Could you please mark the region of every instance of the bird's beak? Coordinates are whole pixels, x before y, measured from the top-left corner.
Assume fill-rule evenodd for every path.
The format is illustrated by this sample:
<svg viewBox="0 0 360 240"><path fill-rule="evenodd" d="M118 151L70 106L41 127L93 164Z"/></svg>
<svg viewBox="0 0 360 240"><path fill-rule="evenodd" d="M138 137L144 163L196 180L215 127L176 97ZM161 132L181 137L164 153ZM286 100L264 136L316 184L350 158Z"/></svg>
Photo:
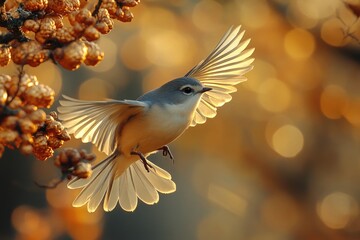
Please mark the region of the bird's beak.
<svg viewBox="0 0 360 240"><path fill-rule="evenodd" d="M202 93L212 90L212 88L204 87L203 89L198 92L201 93Z"/></svg>

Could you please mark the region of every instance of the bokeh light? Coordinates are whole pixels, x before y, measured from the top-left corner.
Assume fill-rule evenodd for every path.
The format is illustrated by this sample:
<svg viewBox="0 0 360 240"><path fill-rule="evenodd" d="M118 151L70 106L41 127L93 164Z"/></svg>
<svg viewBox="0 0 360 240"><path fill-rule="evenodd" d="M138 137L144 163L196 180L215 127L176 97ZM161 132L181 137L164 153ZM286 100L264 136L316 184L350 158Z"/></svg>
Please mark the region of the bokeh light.
<svg viewBox="0 0 360 240"><path fill-rule="evenodd" d="M297 28L289 31L285 36L284 41L284 45L285 49L289 56L296 60L304 60L310 57L313 53L315 49L315 40L311 33L303 29Z"/></svg>
<svg viewBox="0 0 360 240"><path fill-rule="evenodd" d="M322 112L323 112L325 116L331 119L337 119L341 118L345 108L347 104L347 96L345 90L339 86L335 85L328 85L324 90L321 96L320 103Z"/></svg>
<svg viewBox="0 0 360 240"><path fill-rule="evenodd" d="M185 63L188 59L192 57L192 49L188 39L182 34L177 31L168 30L163 32L159 32L151 38L146 42L145 51L147 59L153 64L162 67L166 67L179 66ZM172 44L166 44L170 42Z"/></svg>
<svg viewBox="0 0 360 240"><path fill-rule="evenodd" d="M295 126L289 124L281 127L277 129L274 133L272 137L272 146L275 151L282 156L287 158L291 158L295 156L303 149L304 143L304 137L301 131Z"/></svg>
<svg viewBox="0 0 360 240"><path fill-rule="evenodd" d="M343 30L341 22L337 19L329 19L322 25L321 30L321 36L324 41L328 44L332 46L339 47L345 45L348 40L344 38L343 34Z"/></svg>
<svg viewBox="0 0 360 240"><path fill-rule="evenodd" d="M223 5L213 0L202 0L197 3L194 7L192 13L192 19L195 26L204 31L214 31L214 29L219 29L220 23L224 13L223 10ZM209 26L213 26L211 28L207 27Z"/></svg>
<svg viewBox="0 0 360 240"><path fill-rule="evenodd" d="M219 205L221 207L237 215L242 216L244 213L245 209L247 205L247 201L243 198L234 193L227 189L221 186L218 186L214 184L209 185L208 193L208 197L210 201L215 203Z"/></svg>
<svg viewBox="0 0 360 240"><path fill-rule="evenodd" d="M360 97L353 99L348 102L344 111L344 115L347 120L354 126L359 128L360 126Z"/></svg>
<svg viewBox="0 0 360 240"><path fill-rule="evenodd" d="M18 207L13 211L12 216L12 223L14 227L23 237L23 239L38 239L40 240L45 239L49 239L51 235L50 224L51 224L48 220L44 218L43 214L36 210L31 207L22 205Z"/></svg>
<svg viewBox="0 0 360 240"><path fill-rule="evenodd" d="M321 19L334 15L335 12L339 4L339 1L335 0L328 0L324 2L325 1L319 0L296 0L297 5L299 9L302 13L310 18L317 19Z"/></svg>
<svg viewBox="0 0 360 240"><path fill-rule="evenodd" d="M111 96L111 91L113 88L107 84L105 80L96 78L91 78L86 80L80 85L79 90L79 97L80 99L89 100L103 100L109 96Z"/></svg>
<svg viewBox="0 0 360 240"><path fill-rule="evenodd" d="M322 201L318 203L317 210L319 216L323 223L328 227L334 229L341 229L346 227L350 222L356 218L359 212L359 207L357 201L353 197L348 194L341 192L333 192L325 197Z"/></svg>
<svg viewBox="0 0 360 240"><path fill-rule="evenodd" d="M291 92L285 83L284 83L279 80L272 78L268 78L270 79L263 80L259 88L258 100L261 106L265 109L271 112L281 112L285 110L289 107L291 100Z"/></svg>

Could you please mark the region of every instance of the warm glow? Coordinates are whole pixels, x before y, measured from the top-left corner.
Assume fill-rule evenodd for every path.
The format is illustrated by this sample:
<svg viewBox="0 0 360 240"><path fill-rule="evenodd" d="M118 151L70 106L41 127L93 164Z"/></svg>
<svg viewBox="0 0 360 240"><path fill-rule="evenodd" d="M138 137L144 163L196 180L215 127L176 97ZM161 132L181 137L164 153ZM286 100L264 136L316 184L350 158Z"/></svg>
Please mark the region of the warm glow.
<svg viewBox="0 0 360 240"><path fill-rule="evenodd" d="M138 35L134 35L134 36L129 37L122 45L120 49L120 55L122 63L127 67L134 70L142 70L150 66L150 64L148 60L145 56L145 39L144 39Z"/></svg>
<svg viewBox="0 0 360 240"><path fill-rule="evenodd" d="M210 201L215 203L221 207L237 215L241 216L243 215L247 205L247 201L245 199L231 191L221 186L213 184L210 184L208 190L208 197Z"/></svg>
<svg viewBox="0 0 360 240"><path fill-rule="evenodd" d="M261 106L268 111L273 112L281 112L285 110L289 107L291 99L291 92L289 88L288 88L286 84L279 80L274 78L270 78L262 82L259 88L258 100Z"/></svg>
<svg viewBox="0 0 360 240"><path fill-rule="evenodd" d="M30 207L22 205L16 208L13 212L11 218L12 224L15 229L26 239L50 239L50 222L45 219L40 212Z"/></svg>
<svg viewBox="0 0 360 240"><path fill-rule="evenodd" d="M292 125L284 125L276 130L272 138L272 145L274 150L279 154L284 157L285 157L289 158L294 157L302 150L304 143L304 138L302 132L296 127Z"/></svg>
<svg viewBox="0 0 360 240"><path fill-rule="evenodd" d="M357 127L360 127L360 98L355 98L357 99L353 99L350 101L348 101L348 103L344 111L344 115L347 120L353 125Z"/></svg>
<svg viewBox="0 0 360 240"><path fill-rule="evenodd" d="M344 33L343 26L340 20L336 19L330 19L326 21L325 21L321 27L321 38L328 44L337 47L345 45L348 41L350 39L346 39Z"/></svg>
<svg viewBox="0 0 360 240"><path fill-rule="evenodd" d="M296 0L297 5L299 9L302 13L310 18L319 19L325 18L330 16L334 14L336 10L340 3L338 0L325 0L327 1L319 0Z"/></svg>
<svg viewBox="0 0 360 240"><path fill-rule="evenodd" d="M327 227L334 229L341 229L345 228L348 224L358 216L359 211L359 207L357 201L351 196L345 193L341 192L333 192L325 197L322 201L318 203L317 210L318 214L320 218Z"/></svg>
<svg viewBox="0 0 360 240"><path fill-rule="evenodd" d="M254 28L260 28L264 26L271 18L270 9L266 0L259 0L255 1L238 1L239 7L240 9L239 16L241 19L242 24L247 24L245 25Z"/></svg>
<svg viewBox="0 0 360 240"><path fill-rule="evenodd" d="M284 46L286 51L289 56L296 60L304 60L309 58L313 53L315 49L315 40L312 34L309 32L305 30L298 28L289 31L285 36L284 42Z"/></svg>
<svg viewBox="0 0 360 240"><path fill-rule="evenodd" d="M219 3L213 0L203 0L201 1L200 1L194 6L192 15L192 19L195 26L204 31L212 31L220 26L219 25L219 24L223 15L223 6ZM207 27L209 26L213 26L211 28Z"/></svg>
<svg viewBox="0 0 360 240"><path fill-rule="evenodd" d="M346 107L347 100L347 96L345 90L339 86L335 85L330 85L326 87L321 95L320 103L321 109L324 115L329 118L332 119L336 119L341 118L345 107Z"/></svg>
<svg viewBox="0 0 360 240"><path fill-rule="evenodd" d="M85 100L104 100L104 99L109 97L111 88L108 86L107 82L102 79L94 78L90 78L82 83L80 86L79 91L79 98Z"/></svg>
<svg viewBox="0 0 360 240"><path fill-rule="evenodd" d="M190 39L189 39L178 31L170 30L160 31L155 35L147 39L145 49L146 56L151 63L155 65L165 67L180 66L183 64L187 63L188 60L192 58L192 47Z"/></svg>

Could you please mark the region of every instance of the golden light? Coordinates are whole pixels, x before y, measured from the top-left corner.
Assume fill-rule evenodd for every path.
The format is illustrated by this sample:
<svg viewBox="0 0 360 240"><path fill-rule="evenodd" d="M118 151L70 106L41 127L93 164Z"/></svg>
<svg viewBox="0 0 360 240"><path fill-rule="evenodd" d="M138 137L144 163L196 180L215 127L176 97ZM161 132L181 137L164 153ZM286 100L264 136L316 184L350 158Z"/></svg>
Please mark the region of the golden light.
<svg viewBox="0 0 360 240"><path fill-rule="evenodd" d="M297 5L299 9L302 13L310 18L319 19L321 19L334 15L336 10L341 3L340 1L336 0L329 0L325 1L321 0L296 0Z"/></svg>
<svg viewBox="0 0 360 240"><path fill-rule="evenodd" d="M343 26L339 19L329 19L322 24L321 29L321 38L328 44L332 46L338 47L343 46L347 43L349 39L346 39L343 30Z"/></svg>
<svg viewBox="0 0 360 240"><path fill-rule="evenodd" d="M223 5L213 0L203 0L198 3L197 3L193 9L192 16L192 20L195 26L204 31L213 31L218 28L220 27L220 23L223 16ZM211 28L208 27L211 26Z"/></svg>
<svg viewBox="0 0 360 240"><path fill-rule="evenodd" d="M94 78L90 78L82 83L79 88L79 92L78 95L79 99L88 100L103 100L108 97L111 96L111 90L112 88L102 79Z"/></svg>
<svg viewBox="0 0 360 240"><path fill-rule="evenodd" d="M12 213L11 218L12 224L17 231L23 236L23 239L50 239L51 232L49 222L45 220L40 213L34 209L30 207L22 205L16 208Z"/></svg>
<svg viewBox="0 0 360 240"><path fill-rule="evenodd" d="M256 1L238 1L239 9L240 10L236 9L236 11L239 11L239 16L241 19L241 23L247 26L248 27L256 28L260 28L267 24L270 19L271 19L270 8L267 1L265 0L258 0Z"/></svg>
<svg viewBox="0 0 360 240"><path fill-rule="evenodd" d="M347 95L345 90L339 86L337 85L328 85L321 94L320 103L321 110L325 116L331 119L337 119L341 118L347 103Z"/></svg>
<svg viewBox="0 0 360 240"><path fill-rule="evenodd" d="M143 92L147 92L152 90L173 79L174 78L174 74L169 72L170 71L164 71L159 68L155 68L155 69L146 74L142 82Z"/></svg>
<svg viewBox="0 0 360 240"><path fill-rule="evenodd" d="M291 92L289 88L288 88L286 84L279 80L274 78L269 78L262 82L259 88L258 93L258 98L257 96L258 101L262 107L268 111L273 112L281 112L285 110L289 107L291 100Z"/></svg>
<svg viewBox="0 0 360 240"><path fill-rule="evenodd" d="M247 75L250 80L251 78L251 81L247 81L245 85L244 83L241 87L248 88L253 91L256 92L258 91L260 86L264 81L264 79L273 78L277 75L277 69L269 62L259 58L257 58L256 61L256 71L250 71Z"/></svg>
<svg viewBox="0 0 360 240"><path fill-rule="evenodd" d="M155 35L156 35L158 30L161 29L171 29L175 28L178 22L177 16L173 12L168 10L168 9L160 7L155 7L154 8L155 4L148 4L143 12L137 16L137 22L139 22L139 26L141 26L141 30L140 34L144 37L146 38L150 38Z"/></svg>
<svg viewBox="0 0 360 240"><path fill-rule="evenodd" d="M297 2L293 1L290 1L287 11L287 18L292 25L302 27L300 28L308 29L316 27L319 22L319 19L312 18L304 14L299 8Z"/></svg>
<svg viewBox="0 0 360 240"><path fill-rule="evenodd" d="M71 208L72 206L72 201L75 199L77 191L74 191L70 190L66 187L66 183L60 183L62 184L58 185L56 189L52 189L46 190L46 197L47 201L52 207L57 208Z"/></svg>
<svg viewBox="0 0 360 240"><path fill-rule="evenodd" d="M145 53L148 60L153 64L159 66L165 67L180 66L183 64L187 63L188 60L193 58L193 53L196 51L192 51L193 46L191 39L187 37L179 32L174 30L167 30L165 31L160 31L154 35L146 41L145 49Z"/></svg>
<svg viewBox="0 0 360 240"><path fill-rule="evenodd" d="M139 71L144 69L148 67L150 64L148 60L145 56L145 39L144 39L137 34L135 34L127 39L122 45L120 49L120 57L123 64L130 69Z"/></svg>
<svg viewBox="0 0 360 240"><path fill-rule="evenodd" d="M323 200L318 203L317 208L317 213L320 218L325 225L330 228L335 229L341 229L345 228L348 224L358 216L359 212L359 207L357 201L353 197L348 194L341 192L333 192L325 197Z"/></svg>
<svg viewBox="0 0 360 240"><path fill-rule="evenodd" d="M242 216L247 206L247 201L243 198L235 193L219 185L215 184L210 184L208 190L208 199L212 202L216 204L226 210L239 216Z"/></svg>
<svg viewBox="0 0 360 240"><path fill-rule="evenodd" d="M284 42L284 47L286 52L289 56L295 60L303 60L307 59L312 55L314 51L316 46L315 44L315 40L312 34L309 32L305 30L298 28L296 28L291 30L285 35Z"/></svg>
<svg viewBox="0 0 360 240"><path fill-rule="evenodd" d="M356 127L360 127L360 98L357 98L349 100L344 110L344 116L347 120L349 122Z"/></svg>
<svg viewBox="0 0 360 240"><path fill-rule="evenodd" d="M291 158L296 156L303 148L304 144L304 138L302 132L296 127L292 125L288 124L284 125L276 130L272 137L272 146L275 151L280 155L287 158Z"/></svg>

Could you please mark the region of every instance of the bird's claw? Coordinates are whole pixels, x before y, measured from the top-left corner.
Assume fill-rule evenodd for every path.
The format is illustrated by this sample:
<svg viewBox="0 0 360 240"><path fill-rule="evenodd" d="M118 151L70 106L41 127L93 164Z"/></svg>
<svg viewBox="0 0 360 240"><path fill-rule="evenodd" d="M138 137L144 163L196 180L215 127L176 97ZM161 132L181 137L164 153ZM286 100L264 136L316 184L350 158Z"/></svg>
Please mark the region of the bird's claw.
<svg viewBox="0 0 360 240"><path fill-rule="evenodd" d="M150 168L154 169L154 167L148 163L149 162L145 159L141 159L147 172L150 172Z"/></svg>
<svg viewBox="0 0 360 240"><path fill-rule="evenodd" d="M150 168L154 169L155 170L153 166L149 164L145 156L140 152L132 151L131 153L132 155L136 155L140 157L141 160L144 165L144 169L145 168L147 172L150 172Z"/></svg>
<svg viewBox="0 0 360 240"><path fill-rule="evenodd" d="M166 157L167 156L169 156L171 160L175 161L174 160L174 158L171 152L169 147L166 145L161 148L157 150L162 150L162 155Z"/></svg>

